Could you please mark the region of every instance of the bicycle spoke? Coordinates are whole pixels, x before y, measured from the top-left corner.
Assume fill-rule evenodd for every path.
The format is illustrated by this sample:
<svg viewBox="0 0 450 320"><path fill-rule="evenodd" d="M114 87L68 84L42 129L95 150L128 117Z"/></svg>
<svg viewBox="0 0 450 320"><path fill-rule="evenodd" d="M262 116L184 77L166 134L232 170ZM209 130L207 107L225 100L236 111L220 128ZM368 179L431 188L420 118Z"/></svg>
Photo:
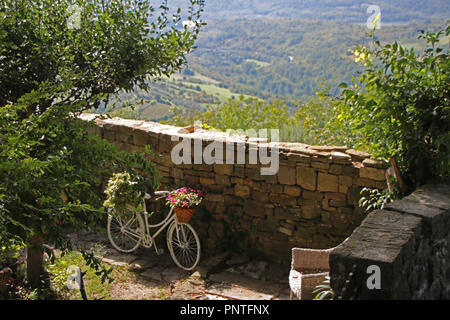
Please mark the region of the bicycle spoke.
<svg viewBox="0 0 450 320"><path fill-rule="evenodd" d="M169 250L171 251L172 257L177 264L186 270L190 270L195 267L198 262L200 255L199 240L191 226L184 224L176 224L171 227L170 233Z"/></svg>
<svg viewBox="0 0 450 320"><path fill-rule="evenodd" d="M120 251L125 252L130 252L135 250L139 246L141 239L141 224L139 220L136 215L132 216L128 213L125 213L129 215L128 219L126 215L121 216L121 215L110 216L108 222L108 236L110 240L114 247Z"/></svg>

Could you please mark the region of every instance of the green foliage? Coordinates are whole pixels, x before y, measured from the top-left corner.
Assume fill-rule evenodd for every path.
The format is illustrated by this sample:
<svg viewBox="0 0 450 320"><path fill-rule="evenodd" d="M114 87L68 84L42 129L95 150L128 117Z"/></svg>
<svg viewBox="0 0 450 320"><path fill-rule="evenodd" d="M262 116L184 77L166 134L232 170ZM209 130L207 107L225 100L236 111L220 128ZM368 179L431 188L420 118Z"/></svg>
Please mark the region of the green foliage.
<svg viewBox="0 0 450 320"><path fill-rule="evenodd" d="M313 300L332 300L334 295L334 293L331 287L330 282L330 277L326 275L325 279L322 284L316 286L314 290L313 289L313 293L317 293Z"/></svg>
<svg viewBox="0 0 450 320"><path fill-rule="evenodd" d="M199 20L202 6L196 1L190 1L192 6L188 19L195 21L195 28L178 28L173 24L181 21L181 11L170 17L164 3L157 9L153 8L148 0L77 1L63 0L0 0L0 181L0 247L9 245L9 238L32 247L31 237L36 235L63 251L72 250L72 245L61 229L61 224L69 224L76 230L98 227L104 213L101 189L103 177L115 172L133 172L139 168L153 189L158 188L159 182L155 167L144 153L127 153L118 151L115 146L88 133L89 124L76 118L81 112L107 104L110 98L122 90L129 91L137 86L143 90L148 89L148 77L168 75L181 68L185 61L185 55L193 49L201 24ZM73 12L68 9L75 3L81 10L80 28L71 28L67 22ZM84 256L104 279L109 275L108 270L102 268L99 261L86 252Z"/></svg>
<svg viewBox="0 0 450 320"><path fill-rule="evenodd" d="M45 235L45 242L54 244L58 249L71 250L71 245L62 232L60 223L72 225L76 230L88 228L97 228L104 214L102 203L101 194L94 191L101 188L101 176L117 171L128 170L133 173L134 168L143 168L146 174L154 178L151 182L156 189L158 183L154 165L146 158L145 154L120 152L111 144L87 133L87 124L67 115L65 108L53 108L41 115L36 115L20 120L17 115L22 109L17 107L5 106L0 109L0 127L2 132L0 148L0 178L2 182L0 189L1 208L0 215L0 244L7 246L7 239L17 239L30 246L29 237L35 234ZM24 98L19 101L28 106L28 100Z"/></svg>
<svg viewBox="0 0 450 320"><path fill-rule="evenodd" d="M111 212L118 213L126 211L126 206L129 205L135 208L138 212L143 209L142 204L146 191L146 187L143 178L138 175L133 177L127 172L122 173L116 173L109 179L107 188L105 191L107 198L103 204L107 208L111 209Z"/></svg>
<svg viewBox="0 0 450 320"><path fill-rule="evenodd" d="M77 0L40 0L36 1L18 0L0 0L0 40L2 52L0 68L0 104L15 103L22 95L38 88L44 80L60 83L67 82L66 93L72 100L87 100L87 108L99 106L101 99L108 101L110 95L116 94L122 90L129 92L136 86L143 90L148 90L148 79L152 77L171 74L182 67L186 60L185 55L192 50L202 22L198 22L194 28L178 28L174 25L181 22L181 12L174 13L172 18L163 3L159 8L154 8L149 0L137 1L129 0L95 1ZM80 28L71 28L67 23L73 12L69 9L73 3L81 9ZM201 9L193 9L188 19L199 21ZM53 99L49 99L46 105L39 105L41 113L50 106ZM199 3L195 0L187 0L194 6Z"/></svg>
<svg viewBox="0 0 450 320"><path fill-rule="evenodd" d="M352 129L357 135L356 144L367 148L374 156L389 159L394 156L406 178L412 185L419 185L430 179L446 179L450 177L450 83L449 72L450 64L448 51L450 47L442 48L437 45L443 35L448 36L450 32L450 25L444 29L436 32L422 32L419 38L424 38L427 45L423 52L417 53L413 48L408 49L396 42L382 46L379 41L374 41L372 48L357 46L355 50L356 60L364 65L363 70L359 77L355 78L352 85L341 83L342 92L338 100L340 111L338 119L347 127Z"/></svg>
<svg viewBox="0 0 450 320"><path fill-rule="evenodd" d="M100 299L109 300L114 298L111 296L113 283L109 281L105 282L97 275L95 269L91 268L80 253L76 252L72 252L58 258L53 262L46 265L51 274L50 285L55 294L57 299L67 299L72 300L81 299L80 290L69 290L67 286L68 277L71 275L68 271L69 266L76 266L85 272L84 279L85 290L87 295L90 300ZM135 275L128 271L126 266L116 266L113 270L111 267L111 277L114 278L114 283L134 281Z"/></svg>
<svg viewBox="0 0 450 320"><path fill-rule="evenodd" d="M401 198L401 193L397 187L394 187L392 191L388 188L381 191L377 189L373 189L365 187L361 191L362 196L358 202L359 206L364 208L368 212L377 209L383 209L388 203L392 202L397 199Z"/></svg>
<svg viewBox="0 0 450 320"><path fill-rule="evenodd" d="M20 253L23 248L23 244L17 243L16 241L10 240L6 240L0 248L0 269L2 265L3 266L8 266L17 262L17 260L20 256Z"/></svg>
<svg viewBox="0 0 450 320"><path fill-rule="evenodd" d="M237 99L231 99L221 104L208 106L206 111L193 113L183 113L181 109L177 108L172 109L173 117L165 123L181 126L189 126L201 121L203 129L223 131L271 129L278 129L280 142L299 142L316 145L323 144L341 144L346 141L345 136L346 132L335 120L336 112L329 101L325 100L312 99L308 102L294 107L288 107L284 101L276 100L270 103L253 98L246 98L241 96Z"/></svg>

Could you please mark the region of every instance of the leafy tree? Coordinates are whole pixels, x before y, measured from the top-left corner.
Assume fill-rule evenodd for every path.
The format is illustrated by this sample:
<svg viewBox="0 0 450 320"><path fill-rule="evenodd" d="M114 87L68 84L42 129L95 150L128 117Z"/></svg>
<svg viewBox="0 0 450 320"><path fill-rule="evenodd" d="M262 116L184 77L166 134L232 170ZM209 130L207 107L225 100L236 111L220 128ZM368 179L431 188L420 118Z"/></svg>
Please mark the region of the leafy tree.
<svg viewBox="0 0 450 320"><path fill-rule="evenodd" d="M173 117L165 123L181 126L191 125L198 121L204 122L207 128L224 131L230 129L234 130L263 129L278 129L280 142L300 142L310 144L342 144L345 140L345 129L334 121L336 113L329 101L321 101L317 99L312 99L306 103L297 102L297 106L289 108L282 100L275 100L271 102L264 101L254 98L247 98L241 96L237 99L230 98L226 103L208 106L206 111L201 111L194 113L184 112L178 107L172 108Z"/></svg>
<svg viewBox="0 0 450 320"><path fill-rule="evenodd" d="M367 148L373 155L393 160L394 169L398 168L402 175L398 175L400 186L404 192L431 179L436 180L448 179L450 175L450 70L449 47L441 48L438 44L442 37L450 35L450 26L435 32L421 32L418 38L425 39L427 45L423 52L417 53L413 48L408 49L397 43L382 45L375 40L372 48L361 46L355 48L356 61L362 63L364 69L351 85L344 83L340 85L343 89L336 105L340 114L338 118L343 124L357 133L359 137L356 141L357 145Z"/></svg>
<svg viewBox="0 0 450 320"><path fill-rule="evenodd" d="M135 174L138 167L147 176L150 187L157 188L159 181L155 167L143 153L124 153L97 137L88 134L89 124L78 120L77 116L84 111L107 105L110 98L122 90L129 91L136 87L147 91L151 77L169 75L181 68L186 60L184 56L192 50L201 25L200 18L203 4L195 0L190 1L191 7L187 19L194 22L183 27L178 26L182 18L180 9L172 16L164 0L159 8L154 8L148 0L76 0L0 0L0 246L10 245L10 239L27 245L27 276L31 285L36 287L43 272L42 263L43 243L49 243L65 252L73 247L64 235L61 224L69 223L77 230L96 226L104 214L101 197L102 178L114 172L127 171ZM102 268L92 254L84 252L85 259L105 280L110 271ZM70 23L75 10L81 17L75 24Z"/></svg>

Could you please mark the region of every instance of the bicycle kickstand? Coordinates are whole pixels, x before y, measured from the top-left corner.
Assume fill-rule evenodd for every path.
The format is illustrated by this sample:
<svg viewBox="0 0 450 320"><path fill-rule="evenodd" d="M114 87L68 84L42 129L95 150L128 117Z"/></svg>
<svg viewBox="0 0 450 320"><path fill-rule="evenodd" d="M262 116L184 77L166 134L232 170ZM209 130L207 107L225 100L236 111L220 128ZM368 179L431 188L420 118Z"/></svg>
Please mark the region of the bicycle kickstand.
<svg viewBox="0 0 450 320"><path fill-rule="evenodd" d="M153 245L154 247L157 255L162 255L164 253L164 249L158 249L156 245L156 243L154 240Z"/></svg>

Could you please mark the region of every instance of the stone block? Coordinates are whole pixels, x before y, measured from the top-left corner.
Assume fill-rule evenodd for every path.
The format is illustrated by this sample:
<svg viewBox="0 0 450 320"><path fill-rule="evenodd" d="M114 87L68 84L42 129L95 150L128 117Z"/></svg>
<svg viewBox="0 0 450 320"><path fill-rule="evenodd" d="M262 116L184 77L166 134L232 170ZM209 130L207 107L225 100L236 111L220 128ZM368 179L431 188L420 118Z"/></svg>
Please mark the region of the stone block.
<svg viewBox="0 0 450 320"><path fill-rule="evenodd" d="M337 192L338 190L338 176L319 172L318 176L317 189L320 191Z"/></svg>
<svg viewBox="0 0 450 320"><path fill-rule="evenodd" d="M218 202L224 202L224 198L222 194L218 194L208 193L205 197L205 201Z"/></svg>
<svg viewBox="0 0 450 320"><path fill-rule="evenodd" d="M216 176L215 174L215 179L216 183L222 185L226 187L231 186L231 184L230 177L225 175L221 175L217 174Z"/></svg>
<svg viewBox="0 0 450 320"><path fill-rule="evenodd" d="M343 168L343 166L341 165L332 163L330 166L329 171L329 173L338 175L342 174Z"/></svg>
<svg viewBox="0 0 450 320"><path fill-rule="evenodd" d="M378 160L370 159L364 159L362 163L364 167L371 167L385 170L389 167L389 163L385 160L377 159Z"/></svg>
<svg viewBox="0 0 450 320"><path fill-rule="evenodd" d="M237 184L234 188L234 194L237 196L244 198L248 198L250 195L250 189L249 187L245 185L241 185Z"/></svg>
<svg viewBox="0 0 450 320"><path fill-rule="evenodd" d="M367 158L370 158L370 154L369 154L365 152L360 151L352 149L350 149L345 152L348 154L352 157L352 160L360 162Z"/></svg>
<svg viewBox="0 0 450 320"><path fill-rule="evenodd" d="M265 210L264 205L261 204L261 202L253 200L248 200L245 205L244 208L246 215L254 217L259 217L264 218L265 216Z"/></svg>
<svg viewBox="0 0 450 320"><path fill-rule="evenodd" d="M302 206L301 211L302 209L302 218L309 220L311 219L315 219L321 216L321 211L319 206Z"/></svg>
<svg viewBox="0 0 450 320"><path fill-rule="evenodd" d="M354 185L362 187L375 188L377 188L377 183L380 181L376 181L368 178L364 178L358 177L359 178L354 178L353 183L354 181Z"/></svg>
<svg viewBox="0 0 450 320"><path fill-rule="evenodd" d="M359 199L363 196L360 193L362 189L362 188L357 186L353 186L351 187L350 187L347 193L347 201L348 203L353 205L358 206Z"/></svg>
<svg viewBox="0 0 450 320"><path fill-rule="evenodd" d="M346 199L346 194L338 193L325 193L325 198L328 199L338 200L345 201Z"/></svg>
<svg viewBox="0 0 450 320"><path fill-rule="evenodd" d="M315 191L316 189L317 172L314 168L298 167L296 168L297 172L297 184L301 186L304 190L305 189L312 191Z"/></svg>
<svg viewBox="0 0 450 320"><path fill-rule="evenodd" d="M281 233L290 237L291 236L293 235L293 230L286 228L282 226L283 227L279 227L278 230Z"/></svg>
<svg viewBox="0 0 450 320"><path fill-rule="evenodd" d="M325 193L316 191L314 192L306 190L303 190L302 198L304 199L313 200L322 200L324 196L324 194Z"/></svg>
<svg viewBox="0 0 450 320"><path fill-rule="evenodd" d="M210 178L200 177L200 184L205 185L214 185L216 182L214 178Z"/></svg>
<svg viewBox="0 0 450 320"><path fill-rule="evenodd" d="M276 184L278 183L277 176L278 175L266 175L261 177L264 177L264 181L267 183L272 184Z"/></svg>
<svg viewBox="0 0 450 320"><path fill-rule="evenodd" d="M233 171L233 176L241 178L245 178L246 176L245 167L235 167Z"/></svg>
<svg viewBox="0 0 450 320"><path fill-rule="evenodd" d="M222 175L224 175L231 176L233 173L233 165L227 164L214 164L213 168L215 173Z"/></svg>
<svg viewBox="0 0 450 320"><path fill-rule="evenodd" d="M352 177L346 176L339 176L339 185L345 186L349 187L353 185L353 181Z"/></svg>
<svg viewBox="0 0 450 320"><path fill-rule="evenodd" d="M301 194L301 189L300 187L292 186L285 186L284 189L284 194L295 197L299 197Z"/></svg>
<svg viewBox="0 0 450 320"><path fill-rule="evenodd" d="M280 166L278 174L278 180L280 184L289 185L295 185L296 183L296 171L295 167Z"/></svg>
<svg viewBox="0 0 450 320"><path fill-rule="evenodd" d="M263 202L268 202L269 200L269 194L265 192L261 192L254 190L252 190L251 193L251 198L258 201Z"/></svg>
<svg viewBox="0 0 450 320"><path fill-rule="evenodd" d="M375 168L369 167L362 167L360 170L360 177L362 178L366 178L378 181L382 181L386 180L386 170L382 169Z"/></svg>
<svg viewBox="0 0 450 320"><path fill-rule="evenodd" d="M359 169L357 167L351 166L342 166L342 175L352 177L358 177L359 175Z"/></svg>
<svg viewBox="0 0 450 320"><path fill-rule="evenodd" d="M315 161L311 163L311 167L315 168L319 171L326 172L328 172L330 168L330 163L323 162L319 162Z"/></svg>

